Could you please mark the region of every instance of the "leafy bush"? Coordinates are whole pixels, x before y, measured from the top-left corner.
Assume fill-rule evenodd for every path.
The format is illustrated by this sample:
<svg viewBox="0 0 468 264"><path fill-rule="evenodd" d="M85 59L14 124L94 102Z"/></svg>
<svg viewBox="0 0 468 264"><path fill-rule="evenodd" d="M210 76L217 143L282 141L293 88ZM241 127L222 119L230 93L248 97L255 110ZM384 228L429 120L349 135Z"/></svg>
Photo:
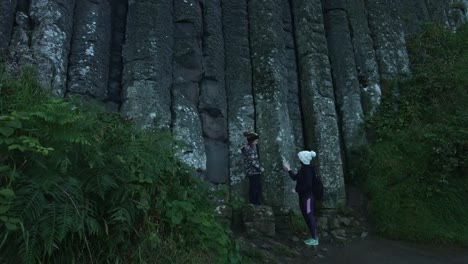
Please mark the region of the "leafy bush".
<svg viewBox="0 0 468 264"><path fill-rule="evenodd" d="M227 230L216 221L213 209L207 199L207 190L200 180L193 177L188 169L176 161L172 153L174 142L166 132L137 129L119 115L105 112L98 105L71 97L69 101L51 97L39 89L34 77L27 71L17 80L0 69L0 262L5 263L203 263L226 263L229 259L237 261L239 257L231 244Z"/></svg>
<svg viewBox="0 0 468 264"><path fill-rule="evenodd" d="M387 87L398 87L399 96L386 96L378 114L366 123L374 139L363 160L366 187L370 198L369 211L378 231L391 237L412 240L438 242L459 242L463 243L468 241L468 227L465 223L468 218L468 92L468 51L465 47L468 42L468 29L465 25L455 34L437 27L428 27L423 34L409 42L409 50L414 75L410 79L387 82ZM395 94L390 90L387 94Z"/></svg>

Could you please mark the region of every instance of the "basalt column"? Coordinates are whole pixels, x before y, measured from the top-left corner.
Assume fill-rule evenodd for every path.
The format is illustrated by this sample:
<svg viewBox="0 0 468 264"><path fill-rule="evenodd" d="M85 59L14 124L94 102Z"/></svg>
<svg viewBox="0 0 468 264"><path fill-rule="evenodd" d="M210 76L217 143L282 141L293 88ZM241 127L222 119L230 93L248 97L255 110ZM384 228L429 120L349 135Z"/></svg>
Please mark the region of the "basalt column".
<svg viewBox="0 0 468 264"><path fill-rule="evenodd" d="M264 189L263 193L266 204L274 206L292 206L292 204L285 204L285 191L292 191L285 189L285 183L290 180L281 165L282 157L290 161L294 159L295 150L293 133L288 112L288 99L287 74L283 25L283 0L251 0L248 5L250 29L250 42L253 71L253 86L256 110L256 127L260 137L259 149L260 161L265 169L264 175L262 179Z"/></svg>
<svg viewBox="0 0 468 264"><path fill-rule="evenodd" d="M108 81L111 35L111 10L108 0L81 0L76 3L74 27L68 70L68 93L87 96L103 101L107 99L107 89Z"/></svg>
<svg viewBox="0 0 468 264"><path fill-rule="evenodd" d="M130 1L128 7L127 24L125 44L123 48L123 58L122 101L121 112L134 120L143 127L156 127L168 129L170 125L171 113L172 56L173 38L174 34L173 25L173 0L140 0L138 1Z"/></svg>
<svg viewBox="0 0 468 264"><path fill-rule="evenodd" d="M174 35L173 83L172 96L172 129L174 137L185 143L177 146L176 152L176 156L185 163L200 171L206 171L206 155L204 142L202 134L202 126L198 110L200 87L202 79L203 71L202 37L203 33L202 12L202 5L200 1L196 0L188 0L182 1L178 0L174 2L174 20L175 24Z"/></svg>
<svg viewBox="0 0 468 264"><path fill-rule="evenodd" d="M30 17L34 26L32 34L31 45L31 49L34 63L37 67L39 80L45 89L50 89L56 96L64 96L66 88L66 78L71 39L73 30L73 19L75 4L75 0L31 0L30 7Z"/></svg>
<svg viewBox="0 0 468 264"><path fill-rule="evenodd" d="M402 20L404 28L406 35L417 34L421 32L425 23L429 22L430 19L428 10L426 4L426 0L410 0L412 1L404 0L399 0L400 9L402 13Z"/></svg>
<svg viewBox="0 0 468 264"><path fill-rule="evenodd" d="M365 115L369 115L373 114L381 101L381 96L380 79L377 62L367 18L368 16L364 0L347 0L347 5L348 17L351 33L354 51L356 65L361 92L361 99L363 111Z"/></svg>
<svg viewBox="0 0 468 264"><path fill-rule="evenodd" d="M367 7L369 16L368 16L371 33L374 42L380 75L382 80L387 80L392 79L398 76L405 76L410 75L409 60L406 48L405 34L400 15L398 0L381 0L377 1L371 0L366 0Z"/></svg>
<svg viewBox="0 0 468 264"><path fill-rule="evenodd" d="M9 48L8 65L13 72L17 73L26 65L30 65L33 61L32 54L30 49L31 35L31 26L30 19L28 13L29 8L29 4L28 0L20 0L17 6L17 10L15 20L15 26L14 26Z"/></svg>
<svg viewBox="0 0 468 264"><path fill-rule="evenodd" d="M335 102L326 41L322 12L321 0L292 0L292 6L294 21L296 43L298 54L302 112L304 120L304 136L306 148L316 150L325 193L322 205L324 209L336 209L345 202L345 191L342 162L341 158L337 116L335 108Z"/></svg>
<svg viewBox="0 0 468 264"><path fill-rule="evenodd" d="M350 175L352 176L355 156L356 151L361 147L366 144L365 133L361 126L364 120L361 102L361 97L352 42L351 40L346 9L344 0L326 0L324 6L324 17L326 34L334 84L336 98L341 126L341 132L343 136L346 156Z"/></svg>
<svg viewBox="0 0 468 264"><path fill-rule="evenodd" d="M199 111L201 116L203 133L205 144L207 160L207 173L208 181L218 184L227 184L229 177L228 151L227 140L227 106L225 85L224 70L225 61L224 58L224 47L221 4L220 0L210 0L205 2L203 10L203 24L204 28L203 39L203 56L204 74L201 82L200 93Z"/></svg>
<svg viewBox="0 0 468 264"><path fill-rule="evenodd" d="M241 134L245 131L254 131L254 103L252 95L252 70L250 56L247 7L247 1L243 0L223 0L222 3L224 42L225 50L225 79L228 107L229 160L229 170L231 190L231 195L233 198L238 197L248 198L247 192L248 180L245 176L241 151L241 146L246 143L246 138Z"/></svg>
<svg viewBox="0 0 468 264"><path fill-rule="evenodd" d="M125 39L127 8L127 0L112 0L111 4L112 6L112 24L111 45L108 88L108 105L111 110L118 110L122 100L121 96L122 74L123 70L122 49Z"/></svg>
<svg viewBox="0 0 468 264"><path fill-rule="evenodd" d="M291 122L291 126L294 138L294 154L304 149L303 132L302 119L300 101L296 54L294 38L292 15L290 1L288 0L282 0L283 6L283 34L285 46L284 48L285 60L285 65L287 73L286 79L288 90L288 95L287 99L288 111ZM295 182L291 180L286 180L284 188L285 190L284 204L294 204L297 199L297 194L292 191L295 186ZM292 162L291 166L299 165L299 163L296 155L293 155L291 162ZM293 206L293 209L298 210L298 206Z"/></svg>
<svg viewBox="0 0 468 264"><path fill-rule="evenodd" d="M17 0L2 0L0 3L0 56L5 55L9 44L13 29L14 22L15 16L16 4Z"/></svg>

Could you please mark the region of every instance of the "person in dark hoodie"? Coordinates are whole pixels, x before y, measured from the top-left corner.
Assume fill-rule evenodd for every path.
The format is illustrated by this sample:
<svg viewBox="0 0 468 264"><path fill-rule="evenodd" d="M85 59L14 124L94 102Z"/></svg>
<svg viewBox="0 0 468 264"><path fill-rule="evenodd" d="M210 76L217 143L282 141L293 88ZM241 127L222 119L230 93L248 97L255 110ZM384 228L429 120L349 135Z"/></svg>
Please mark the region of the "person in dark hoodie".
<svg viewBox="0 0 468 264"><path fill-rule="evenodd" d="M319 242L317 234L316 221L314 215L314 198L313 189L314 177L316 177L316 171L313 165L310 164L312 159L317 156L314 151L301 151L298 153L298 157L302 164L302 165L298 172L294 173L291 169L289 164L287 161L283 161L283 167L287 170L289 175L292 180L296 181L296 185L295 190L298 194L299 198L299 205L300 209L310 233L312 237L303 242L307 245L317 246Z"/></svg>
<svg viewBox="0 0 468 264"><path fill-rule="evenodd" d="M261 183L261 175L264 170L260 165L256 146L258 143L259 137L257 133L251 132L245 132L243 134L246 138L248 143L240 148L244 158L244 167L246 176L249 178L249 200L251 204L256 205L261 205L261 194L262 190Z"/></svg>

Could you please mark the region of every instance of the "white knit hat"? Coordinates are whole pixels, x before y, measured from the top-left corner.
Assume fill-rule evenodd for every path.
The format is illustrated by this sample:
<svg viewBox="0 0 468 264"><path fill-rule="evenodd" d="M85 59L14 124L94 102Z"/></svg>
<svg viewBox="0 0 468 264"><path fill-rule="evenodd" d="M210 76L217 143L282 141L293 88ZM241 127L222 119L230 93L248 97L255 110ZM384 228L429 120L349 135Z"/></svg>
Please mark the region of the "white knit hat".
<svg viewBox="0 0 468 264"><path fill-rule="evenodd" d="M312 159L312 158L316 157L316 153L313 151L301 151L298 153L298 157L303 164L308 165L309 165Z"/></svg>

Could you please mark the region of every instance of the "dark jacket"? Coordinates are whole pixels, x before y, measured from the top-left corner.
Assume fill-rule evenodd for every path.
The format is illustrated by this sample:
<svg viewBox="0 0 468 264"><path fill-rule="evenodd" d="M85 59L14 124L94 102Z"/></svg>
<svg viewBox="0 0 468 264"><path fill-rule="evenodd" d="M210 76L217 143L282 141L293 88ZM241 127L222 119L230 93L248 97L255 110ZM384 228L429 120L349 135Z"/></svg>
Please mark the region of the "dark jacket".
<svg viewBox="0 0 468 264"><path fill-rule="evenodd" d="M245 172L247 176L251 176L257 174L261 174L261 169L258 157L256 146L254 146L247 144L242 147L241 150L243 154L244 160L244 166Z"/></svg>
<svg viewBox="0 0 468 264"><path fill-rule="evenodd" d="M292 180L296 181L296 185L295 190L299 195L306 195L312 193L313 193L313 185L315 174L316 174L315 167L311 165L304 165L304 163L298 172L298 173L294 174L294 172L290 170L288 172Z"/></svg>

